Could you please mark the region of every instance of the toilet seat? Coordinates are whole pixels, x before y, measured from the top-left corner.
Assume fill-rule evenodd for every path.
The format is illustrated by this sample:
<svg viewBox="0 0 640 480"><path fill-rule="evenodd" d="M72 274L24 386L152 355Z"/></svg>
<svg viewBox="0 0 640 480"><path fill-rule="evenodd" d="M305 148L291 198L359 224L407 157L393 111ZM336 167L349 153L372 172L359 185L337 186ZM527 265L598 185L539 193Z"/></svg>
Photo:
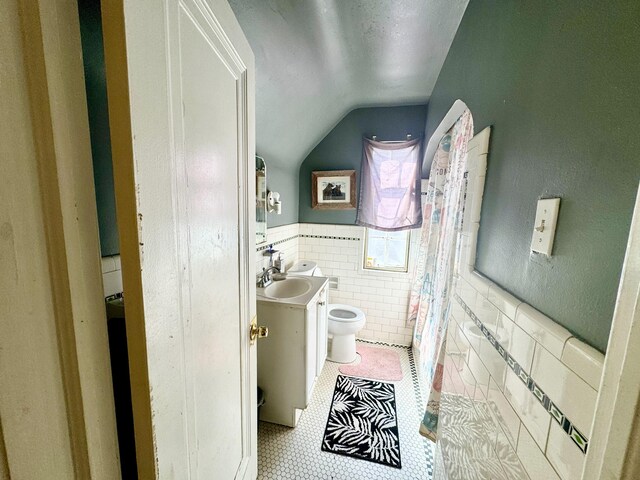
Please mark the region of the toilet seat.
<svg viewBox="0 0 640 480"><path fill-rule="evenodd" d="M363 311L353 306L341 304L330 304L328 310L328 317L330 321L345 323L356 323L364 320L365 316Z"/></svg>
<svg viewBox="0 0 640 480"><path fill-rule="evenodd" d="M339 363L349 363L354 361L357 357L356 350L356 341L355 336L364 326L366 321L364 312L358 308L350 305L338 304L328 304L328 331L331 338L331 344L327 358L331 361Z"/></svg>

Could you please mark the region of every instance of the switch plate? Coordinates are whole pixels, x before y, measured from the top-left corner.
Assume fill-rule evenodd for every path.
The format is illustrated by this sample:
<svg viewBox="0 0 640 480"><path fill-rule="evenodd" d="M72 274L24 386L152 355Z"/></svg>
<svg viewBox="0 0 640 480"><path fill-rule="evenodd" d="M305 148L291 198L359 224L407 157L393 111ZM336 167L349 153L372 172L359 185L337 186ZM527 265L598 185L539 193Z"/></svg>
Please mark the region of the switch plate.
<svg viewBox="0 0 640 480"><path fill-rule="evenodd" d="M538 200L534 228L531 246L531 250L537 252L550 256L552 251L560 202L560 198L547 198Z"/></svg>

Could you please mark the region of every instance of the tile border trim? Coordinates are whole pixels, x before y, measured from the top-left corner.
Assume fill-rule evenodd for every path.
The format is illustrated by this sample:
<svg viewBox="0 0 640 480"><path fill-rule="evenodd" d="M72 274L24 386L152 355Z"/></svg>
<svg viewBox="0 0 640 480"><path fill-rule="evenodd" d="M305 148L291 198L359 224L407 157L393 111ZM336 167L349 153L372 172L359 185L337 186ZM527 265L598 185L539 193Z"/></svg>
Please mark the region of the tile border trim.
<svg viewBox="0 0 640 480"><path fill-rule="evenodd" d="M268 249L270 245L276 245L284 243L293 240L297 238L308 238L329 239L338 240L357 241L361 241L361 238L356 237L333 236L302 234L298 234L279 240L271 242L267 242L266 244L256 248L256 252L264 251L264 250Z"/></svg>
<svg viewBox="0 0 640 480"><path fill-rule="evenodd" d="M360 241L361 239L357 237L353 237L331 236L317 235L303 234L298 235L303 238L311 238L328 239L343 240L356 241Z"/></svg>
<svg viewBox="0 0 640 480"><path fill-rule="evenodd" d="M265 250L269 248L270 247L268 246L281 244L295 239L301 236L297 234L280 240L279 240L271 242L267 242L266 244L259 247L256 247L256 252L264 251Z"/></svg>
<svg viewBox="0 0 640 480"><path fill-rule="evenodd" d="M495 338L482 322L466 304L458 294L454 292L454 298L465 311L480 330L489 342L496 350L511 369L549 414L554 419L580 450L585 455L590 441L581 433L558 407L540 387L525 369L521 367L514 358Z"/></svg>

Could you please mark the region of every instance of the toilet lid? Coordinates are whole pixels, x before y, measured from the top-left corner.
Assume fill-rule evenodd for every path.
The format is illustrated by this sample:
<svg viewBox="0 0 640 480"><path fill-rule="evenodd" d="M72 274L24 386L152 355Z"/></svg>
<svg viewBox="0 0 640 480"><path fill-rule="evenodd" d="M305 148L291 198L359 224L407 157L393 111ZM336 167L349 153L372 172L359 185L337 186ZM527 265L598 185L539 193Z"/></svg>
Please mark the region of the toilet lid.
<svg viewBox="0 0 640 480"><path fill-rule="evenodd" d="M293 265L288 271L291 274L301 275L308 276L312 276L317 267L317 263L312 261L300 260Z"/></svg>
<svg viewBox="0 0 640 480"><path fill-rule="evenodd" d="M352 311L346 310L341 308L337 308L332 310L331 309L330 315L333 317L343 319L351 319L356 318L357 315Z"/></svg>
<svg viewBox="0 0 640 480"><path fill-rule="evenodd" d="M349 305L337 304L330 304L328 310L328 316L331 321L338 322L349 322L347 323L358 322L364 320L365 316L363 311L358 308Z"/></svg>

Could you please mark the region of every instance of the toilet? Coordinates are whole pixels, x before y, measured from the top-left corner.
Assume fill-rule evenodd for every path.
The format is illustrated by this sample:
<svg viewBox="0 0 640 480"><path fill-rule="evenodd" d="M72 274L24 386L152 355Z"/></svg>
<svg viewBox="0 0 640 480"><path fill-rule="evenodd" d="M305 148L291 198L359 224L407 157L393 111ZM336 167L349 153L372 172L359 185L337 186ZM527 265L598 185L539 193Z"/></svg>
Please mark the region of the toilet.
<svg viewBox="0 0 640 480"><path fill-rule="evenodd" d="M316 262L304 260L300 260L293 265L287 272L288 275L301 276L314 276L319 277L323 276L321 271Z"/></svg>
<svg viewBox="0 0 640 480"><path fill-rule="evenodd" d="M365 315L363 311L353 306L341 304L329 304L327 309L328 313L328 333L331 341L327 356L328 360L338 363L351 363L357 358L355 336L362 329L365 324ZM288 271L288 275L313 276L322 276L322 273L316 262L304 260L300 260Z"/></svg>
<svg viewBox="0 0 640 480"><path fill-rule="evenodd" d="M363 311L356 307L342 304L330 304L328 308L328 329L331 340L331 343L328 354L328 360L338 363L351 363L357 358L355 335L362 329L365 324L365 316Z"/></svg>

